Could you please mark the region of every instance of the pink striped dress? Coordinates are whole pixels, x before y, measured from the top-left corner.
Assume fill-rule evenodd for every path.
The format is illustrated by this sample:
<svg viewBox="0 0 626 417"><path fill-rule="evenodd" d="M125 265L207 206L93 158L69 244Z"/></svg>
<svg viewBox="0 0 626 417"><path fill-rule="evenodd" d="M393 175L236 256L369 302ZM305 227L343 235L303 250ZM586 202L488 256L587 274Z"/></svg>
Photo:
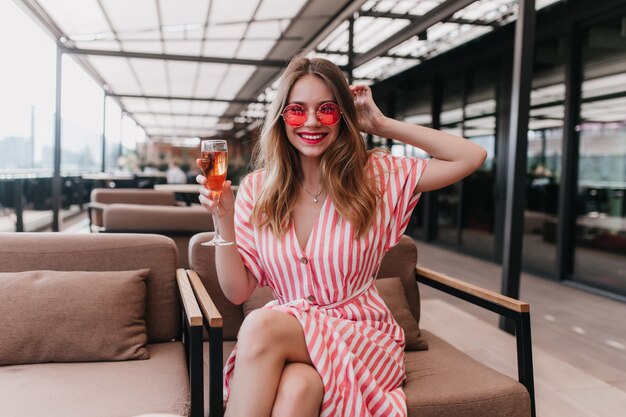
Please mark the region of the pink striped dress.
<svg viewBox="0 0 626 417"><path fill-rule="evenodd" d="M256 228L250 224L251 212L263 182L263 171L247 175L239 187L235 208L237 245L245 265L259 281L259 286L271 286L276 300L264 307L282 311L297 318L302 325L311 359L324 384L324 394L320 416L406 416L405 396L401 388L405 375L403 359L405 342L403 330L395 321L377 292L373 282L384 253L398 242L419 199L414 191L428 160L377 153L370 156L367 167L373 175L382 197L375 221L368 234L356 240L351 224L339 215L330 197L324 202L319 218L304 249L300 247L292 224L286 235L278 239L266 228ZM236 348L225 365L225 401L230 393L229 381L234 369Z"/></svg>

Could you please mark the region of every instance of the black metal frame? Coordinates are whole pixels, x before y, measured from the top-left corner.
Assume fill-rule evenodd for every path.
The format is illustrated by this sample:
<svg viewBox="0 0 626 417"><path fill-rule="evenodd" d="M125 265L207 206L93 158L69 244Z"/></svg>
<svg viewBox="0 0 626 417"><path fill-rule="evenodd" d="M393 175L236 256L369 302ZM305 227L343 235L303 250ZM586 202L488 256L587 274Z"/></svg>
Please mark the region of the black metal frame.
<svg viewBox="0 0 626 417"><path fill-rule="evenodd" d="M209 396L207 406L209 410L209 417L222 417L224 413L223 392L223 327L212 327L205 317L203 317L204 325L208 328L209 342L209 364L220 364L216 367L212 365L209 370Z"/></svg>
<svg viewBox="0 0 626 417"><path fill-rule="evenodd" d="M185 347L185 351L189 374L190 390L190 417L204 417L204 409L203 396L204 394L202 342L203 335L201 326L194 326L192 327L188 325L187 317L183 308L182 317L182 332L181 339Z"/></svg>
<svg viewBox="0 0 626 417"><path fill-rule="evenodd" d="M503 317L513 320L515 324L515 331L517 350L518 379L521 384L525 386L530 396L531 408L531 416L536 417L536 412L534 386L534 377L532 355L532 350L530 316L530 312L518 312L503 305L451 286L420 274L416 270L416 280L421 283L437 289L453 296L459 298L496 313Z"/></svg>
<svg viewBox="0 0 626 417"><path fill-rule="evenodd" d="M203 327L200 325L190 325L186 312L184 303L182 299L181 288L178 286L181 305L181 325L179 338L185 346L185 350L190 387L190 404L189 417L204 417L204 405L203 398L204 394L203 365L203 348L202 344L203 334ZM187 279L186 273L184 273L185 279Z"/></svg>

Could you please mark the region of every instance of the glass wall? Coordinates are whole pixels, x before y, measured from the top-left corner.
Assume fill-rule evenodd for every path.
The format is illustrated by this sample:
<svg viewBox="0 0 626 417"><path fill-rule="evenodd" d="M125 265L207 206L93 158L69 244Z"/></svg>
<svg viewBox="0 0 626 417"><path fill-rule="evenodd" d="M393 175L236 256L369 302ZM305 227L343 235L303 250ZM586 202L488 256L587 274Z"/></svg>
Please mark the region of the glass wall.
<svg viewBox="0 0 626 417"><path fill-rule="evenodd" d="M106 109L105 113L106 117L105 124L105 133L106 137L105 144L105 171L116 171L119 167L118 161L121 154L121 144L122 122L122 113L119 105L110 97L106 97Z"/></svg>
<svg viewBox="0 0 626 417"><path fill-rule="evenodd" d="M461 182L456 183L437 191L437 241L448 244L454 245L458 245L460 240L460 234L461 220L460 216L461 192ZM464 72L459 72L446 77L443 82L442 109L440 116L441 130L459 136L463 136L463 132L464 106L465 102L464 95Z"/></svg>
<svg viewBox="0 0 626 417"><path fill-rule="evenodd" d="M399 94L397 107L399 110L398 119L406 122L428 127L432 127L432 84L420 82L418 85L402 89ZM424 239L426 238L424 223L425 221L425 201L424 194L413 213L406 232L414 237ZM406 145L398 145L404 147L404 154L410 156L414 156L422 158L429 158L428 154L420 149Z"/></svg>
<svg viewBox="0 0 626 417"><path fill-rule="evenodd" d="M61 167L62 173L89 172L99 172L102 164L102 136L104 91L78 65L71 56L63 56L63 65L62 110Z"/></svg>
<svg viewBox="0 0 626 417"><path fill-rule="evenodd" d="M527 158L526 204L524 214L524 227L522 263L524 267L552 275L556 274L556 259L558 219L557 215L559 194L563 137L565 87L565 67L564 38L557 37L536 43L535 57L530 106Z"/></svg>
<svg viewBox="0 0 626 417"><path fill-rule="evenodd" d="M626 63L625 20L621 17L588 29L585 34L582 51L583 73L578 178L578 213L576 227L575 261L573 279L626 296L626 79Z"/></svg>
<svg viewBox="0 0 626 417"><path fill-rule="evenodd" d="M476 68L470 71L467 77L466 88L467 102L464 112L463 136L487 150L487 158L481 167L474 173L462 181L462 233L461 246L468 252L490 259L494 259L495 205L494 201L496 124L496 83L498 66L494 63L489 65Z"/></svg>

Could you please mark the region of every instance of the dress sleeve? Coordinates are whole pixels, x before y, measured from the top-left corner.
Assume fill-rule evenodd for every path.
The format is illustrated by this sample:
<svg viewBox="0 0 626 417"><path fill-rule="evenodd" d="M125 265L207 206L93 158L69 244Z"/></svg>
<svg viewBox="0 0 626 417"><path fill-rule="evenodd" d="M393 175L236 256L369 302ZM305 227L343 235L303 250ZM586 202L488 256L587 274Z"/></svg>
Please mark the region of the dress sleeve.
<svg viewBox="0 0 626 417"><path fill-rule="evenodd" d="M384 164L388 174L385 188L383 192L383 197L386 201L385 209L387 220L387 238L385 249L386 251L397 244L405 230L409 222L412 213L422 193L415 193L415 189L428 163L429 159L425 159L412 157L400 157L389 155L382 157L380 162Z"/></svg>
<svg viewBox="0 0 626 417"><path fill-rule="evenodd" d="M258 253L254 227L251 222L251 218L255 200L254 197L254 174L245 177L239 186L235 203L235 230L237 247L243 262L246 267L258 281L261 287L266 286L266 275L260 258Z"/></svg>

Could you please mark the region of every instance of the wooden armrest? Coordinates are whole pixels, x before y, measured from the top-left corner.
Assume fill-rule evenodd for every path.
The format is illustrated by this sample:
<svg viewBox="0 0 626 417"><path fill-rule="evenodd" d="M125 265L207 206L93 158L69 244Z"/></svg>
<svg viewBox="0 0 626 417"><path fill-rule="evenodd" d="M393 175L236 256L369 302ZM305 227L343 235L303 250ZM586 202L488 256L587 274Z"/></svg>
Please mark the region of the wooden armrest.
<svg viewBox="0 0 626 417"><path fill-rule="evenodd" d="M451 277L442 273L436 272L428 268L417 266L416 273L419 281L421 277L439 284L474 296L501 306L509 310L521 313L529 312L530 308L529 304L492 291Z"/></svg>
<svg viewBox="0 0 626 417"><path fill-rule="evenodd" d="M202 314L187 276L184 269L178 268L176 274L177 282L188 325L190 327L203 326L203 321Z"/></svg>
<svg viewBox="0 0 626 417"><path fill-rule="evenodd" d="M109 204L104 203L94 202L90 202L87 204L87 208L90 209L104 210L108 205Z"/></svg>
<svg viewBox="0 0 626 417"><path fill-rule="evenodd" d="M187 270L190 282L203 314L207 321L210 327L223 327L223 319L200 279L200 278L196 272L192 270Z"/></svg>

